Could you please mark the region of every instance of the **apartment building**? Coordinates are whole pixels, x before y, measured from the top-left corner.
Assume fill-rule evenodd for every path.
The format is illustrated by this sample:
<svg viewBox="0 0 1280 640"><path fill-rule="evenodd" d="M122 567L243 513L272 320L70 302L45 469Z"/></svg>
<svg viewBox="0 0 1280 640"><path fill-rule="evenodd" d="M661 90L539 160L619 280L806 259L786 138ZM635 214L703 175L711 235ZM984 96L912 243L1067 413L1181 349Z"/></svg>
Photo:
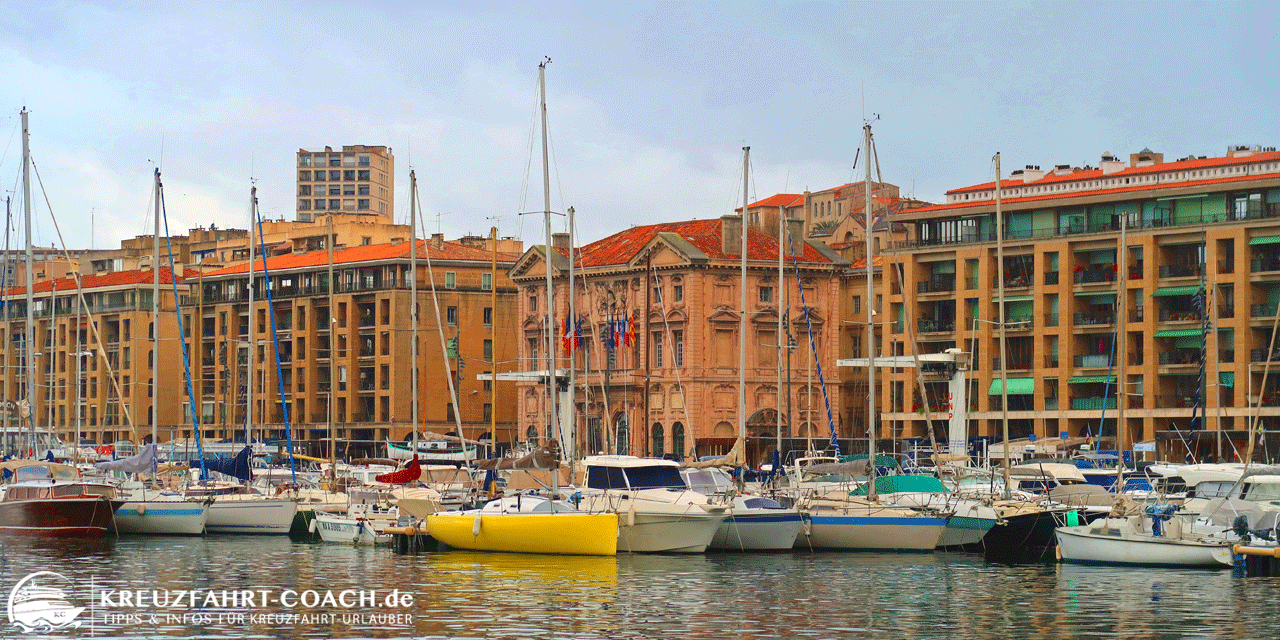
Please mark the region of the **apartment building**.
<svg viewBox="0 0 1280 640"><path fill-rule="evenodd" d="M333 256L334 297L329 299L328 250L297 251L268 258L256 261L254 317L250 318L248 304L249 264L242 263L187 280L198 293L184 301L198 401L208 438L232 437L242 429L252 388L252 421L268 440L285 437L281 388L288 407L295 441L310 442L313 453L325 452L330 417L347 451L379 452L375 443L411 438L412 381L409 242L334 247ZM475 238L446 241L439 235L418 242L419 429L506 444L515 441L512 383L498 382L496 404L491 396L491 383L476 380L476 374L513 370L517 351L516 290L506 275L521 249L517 241L499 241L496 276L493 265L493 239ZM449 393L449 377L457 396L456 405Z"/></svg>
<svg viewBox="0 0 1280 640"><path fill-rule="evenodd" d="M149 442L154 423L159 441L168 441L172 429L183 429L180 388L182 363L177 325L178 321L173 292L174 280L167 268L160 270L159 343L152 341L153 272L136 270L82 276L81 288L87 308L81 304L75 278L48 279L33 286L34 350L30 352L35 370L34 417L39 428L50 427L66 442L73 442L78 421L82 437L99 444L118 441ZM26 370L28 350L25 345L27 305L25 288L11 288L6 292L0 336L4 399L26 399ZM153 345L159 347L159 369L172 375L155 377L151 357ZM177 276L179 289L186 293L182 275ZM17 416L7 415L8 424L14 424ZM80 404L79 421L76 412L77 399Z"/></svg>
<svg viewBox="0 0 1280 640"><path fill-rule="evenodd" d="M571 333L582 338L575 351L578 450L680 457L725 451L738 435L741 215L720 218L638 226L576 249L574 280L576 320L568 323ZM773 440L781 424L784 437L830 437L821 387L807 387L804 365L814 352L825 371L832 406L840 406L836 332L840 273L848 264L823 244L799 241L801 220L788 221L797 242L782 251L788 260L786 281L777 279L779 239L752 226L748 239L748 321L745 417L749 437ZM547 370L546 248L540 245L527 250L510 273L519 290L519 356L523 371ZM557 234L550 255L554 289L552 334L558 369L569 365L563 338L568 309L568 239ZM538 382L518 383L516 421L526 441L552 437L547 390ZM788 330L798 341L790 383L778 384L779 345L787 339L776 332L780 312L789 322ZM777 415L779 393L792 407L791 421ZM796 267L809 311L808 324L796 291ZM841 437L848 437L849 425L837 418ZM815 348L809 349L807 327L812 326Z"/></svg>
<svg viewBox="0 0 1280 640"><path fill-rule="evenodd" d="M1002 421L1000 378L1007 378L1011 437L1101 436L1115 443L1117 410L1123 403L1125 443L1153 443L1159 459L1232 458L1234 446L1244 456L1250 414L1259 414L1271 448L1273 430L1280 429L1280 377L1266 374L1280 291L1280 155L1274 148L1232 147L1224 157L1186 157L1168 162L1147 148L1124 160L1107 152L1096 166L1027 166L1001 178L1002 221L995 220L994 181L948 191L946 203L902 212L896 219L912 227L912 240L893 243L885 254L891 327L882 340L884 353L936 353L955 346L972 354L968 408L972 436L999 436ZM943 435L948 408L945 381L931 373L926 398L920 396L913 371L899 370L881 374L882 437L926 437L930 423ZM997 290L1003 279L1007 362L999 361ZM1003 233L1004 269L997 269L996 229ZM1124 353L1115 353L1121 325L1126 336ZM1121 223L1127 226L1125 246L1119 246ZM1116 317L1122 295L1126 317Z"/></svg>
<svg viewBox="0 0 1280 640"><path fill-rule="evenodd" d="M318 214L341 212L355 215L379 217L391 222L394 218L394 157L390 148L385 146L347 145L337 152L327 145L322 152L300 149L297 153L297 221L309 222Z"/></svg>

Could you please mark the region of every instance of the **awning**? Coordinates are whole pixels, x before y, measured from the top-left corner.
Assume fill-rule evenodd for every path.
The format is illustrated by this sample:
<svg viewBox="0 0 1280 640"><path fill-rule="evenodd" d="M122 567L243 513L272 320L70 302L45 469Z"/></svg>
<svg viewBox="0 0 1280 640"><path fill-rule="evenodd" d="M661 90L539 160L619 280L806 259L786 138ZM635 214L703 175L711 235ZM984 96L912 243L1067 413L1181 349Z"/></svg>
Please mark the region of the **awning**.
<svg viewBox="0 0 1280 640"><path fill-rule="evenodd" d="M1235 381L1235 372L1225 372L1220 374L1220 385L1227 387L1234 387Z"/></svg>
<svg viewBox="0 0 1280 640"><path fill-rule="evenodd" d="M1263 236L1259 237L1250 238L1249 245L1256 245L1275 244L1280 243L1280 236Z"/></svg>
<svg viewBox="0 0 1280 640"><path fill-rule="evenodd" d="M1101 291L1100 292L1080 293L1074 295L1077 297L1115 297L1118 293L1115 291Z"/></svg>
<svg viewBox="0 0 1280 640"><path fill-rule="evenodd" d="M1177 330L1164 330L1156 332L1154 337L1159 338L1171 338L1192 337L1201 335L1202 331L1199 329L1181 329Z"/></svg>
<svg viewBox="0 0 1280 640"><path fill-rule="evenodd" d="M1025 395L1034 393L1035 378L1009 378L1007 386L1007 393L1014 395ZM994 379L988 391L990 395L997 395L1001 393L1001 379Z"/></svg>
<svg viewBox="0 0 1280 640"><path fill-rule="evenodd" d="M1189 286L1163 287L1156 290L1151 296L1155 297L1194 295L1201 288L1197 285Z"/></svg>
<svg viewBox="0 0 1280 640"><path fill-rule="evenodd" d="M1075 376L1067 380L1069 384L1103 383L1112 383L1116 382L1116 376Z"/></svg>
<svg viewBox="0 0 1280 640"><path fill-rule="evenodd" d="M1018 296L1008 296L1006 301L1009 302L1032 301L1034 300L1034 295L1020 295ZM996 296L992 298L992 302L999 302L1001 297Z"/></svg>

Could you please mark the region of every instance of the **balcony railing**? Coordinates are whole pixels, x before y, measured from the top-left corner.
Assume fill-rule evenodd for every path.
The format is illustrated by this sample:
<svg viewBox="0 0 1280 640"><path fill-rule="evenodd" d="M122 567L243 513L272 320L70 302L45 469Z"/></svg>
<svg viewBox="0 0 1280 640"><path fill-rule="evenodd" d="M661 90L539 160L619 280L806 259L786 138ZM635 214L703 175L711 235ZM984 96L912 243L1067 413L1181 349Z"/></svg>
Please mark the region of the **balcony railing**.
<svg viewBox="0 0 1280 640"><path fill-rule="evenodd" d="M1046 368L1055 368L1059 367L1059 358L1056 356L1046 356L1044 361Z"/></svg>
<svg viewBox="0 0 1280 640"><path fill-rule="evenodd" d="M1259 348L1250 350L1250 362L1257 363L1268 362L1267 351L1265 348ZM1271 361L1276 362L1280 362L1280 349L1277 349L1275 353L1271 356Z"/></svg>
<svg viewBox="0 0 1280 640"><path fill-rule="evenodd" d="M1074 356L1073 363L1075 367L1082 368L1104 368L1109 366L1111 361L1111 354L1094 354L1090 355L1078 355Z"/></svg>
<svg viewBox="0 0 1280 640"><path fill-rule="evenodd" d="M1128 310L1128 322L1140 322L1144 321L1144 307L1135 307Z"/></svg>
<svg viewBox="0 0 1280 640"><path fill-rule="evenodd" d="M1009 370L1028 370L1032 368L1030 360L1011 359L1010 362ZM993 371L1001 371L1001 359L997 357L993 359Z"/></svg>
<svg viewBox="0 0 1280 640"><path fill-rule="evenodd" d="M1059 272L1055 271L1050 272L1046 272L1044 275L1044 285L1055 285L1059 284Z"/></svg>
<svg viewBox="0 0 1280 640"><path fill-rule="evenodd" d="M955 325L954 321L943 321L927 319L922 319L918 321L918 331L922 333L955 332Z"/></svg>
<svg viewBox="0 0 1280 640"><path fill-rule="evenodd" d="M1045 401L1045 411L1054 411L1058 410L1059 406L1059 401L1057 397L1046 397L1044 403Z"/></svg>
<svg viewBox="0 0 1280 640"><path fill-rule="evenodd" d="M1219 355L1219 363L1234 363L1234 350L1220 350Z"/></svg>
<svg viewBox="0 0 1280 640"><path fill-rule="evenodd" d="M1262 303L1260 304L1253 304L1250 308L1250 318L1271 318L1275 317L1277 310L1277 303Z"/></svg>
<svg viewBox="0 0 1280 640"><path fill-rule="evenodd" d="M955 275L935 275L929 280L917 282L917 293L921 294L951 292L955 291Z"/></svg>
<svg viewBox="0 0 1280 640"><path fill-rule="evenodd" d="M1159 355L1159 365L1189 365L1200 364L1200 349L1172 349L1174 350L1162 351Z"/></svg>
<svg viewBox="0 0 1280 640"><path fill-rule="evenodd" d="M1192 277L1201 275L1201 267L1198 265L1161 265L1159 268L1159 278L1168 278Z"/></svg>
<svg viewBox="0 0 1280 640"><path fill-rule="evenodd" d="M1112 409L1116 408L1115 398L1071 398L1071 409L1076 410L1091 410Z"/></svg>
<svg viewBox="0 0 1280 640"><path fill-rule="evenodd" d="M1182 311L1166 309L1161 309L1159 319L1160 322L1175 322L1198 321L1202 318L1198 311Z"/></svg>
<svg viewBox="0 0 1280 640"><path fill-rule="evenodd" d="M1004 279L1004 286L1006 289L1013 288L1027 288L1033 286L1034 278L1034 273L1026 274L1009 274ZM1000 283L1000 277L992 277L993 288L998 288Z"/></svg>
<svg viewBox="0 0 1280 640"><path fill-rule="evenodd" d="M1104 325L1111 325L1115 323L1115 317L1114 313L1110 314L1094 313L1075 313L1073 316L1073 324L1077 326Z"/></svg>
<svg viewBox="0 0 1280 640"><path fill-rule="evenodd" d="M1112 282L1116 280L1116 273L1108 269L1086 269L1075 271L1073 275L1073 282L1076 284L1086 284Z"/></svg>
<svg viewBox="0 0 1280 640"><path fill-rule="evenodd" d="M974 290L978 289L978 278L973 276L968 276L965 280L965 290Z"/></svg>
<svg viewBox="0 0 1280 640"><path fill-rule="evenodd" d="M1254 257L1250 263L1250 273L1263 273L1276 271L1280 271L1280 255L1260 254Z"/></svg>
<svg viewBox="0 0 1280 640"><path fill-rule="evenodd" d="M1028 314L1023 316L1010 316L1006 318L1006 331L1026 331L1034 329L1034 318Z"/></svg>
<svg viewBox="0 0 1280 640"><path fill-rule="evenodd" d="M1059 326L1059 314L1055 312L1056 313L1046 313L1044 317L1045 319L1045 327L1055 327Z"/></svg>

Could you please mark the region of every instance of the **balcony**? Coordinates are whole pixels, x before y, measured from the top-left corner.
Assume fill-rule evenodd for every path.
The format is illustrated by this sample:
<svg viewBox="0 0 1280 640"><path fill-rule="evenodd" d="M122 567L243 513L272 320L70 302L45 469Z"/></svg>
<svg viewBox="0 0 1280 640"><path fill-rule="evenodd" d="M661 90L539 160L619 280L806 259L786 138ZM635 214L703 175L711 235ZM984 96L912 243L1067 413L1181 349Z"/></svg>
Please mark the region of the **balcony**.
<svg viewBox="0 0 1280 640"><path fill-rule="evenodd" d="M1044 315L1045 321L1044 327L1059 327L1059 313L1048 313Z"/></svg>
<svg viewBox="0 0 1280 640"><path fill-rule="evenodd" d="M1111 362L1111 358L1110 354L1093 354L1089 355L1076 355L1073 359L1073 366L1080 368L1105 368L1110 366Z"/></svg>
<svg viewBox="0 0 1280 640"><path fill-rule="evenodd" d="M1250 350L1250 362L1255 363L1263 363L1268 361L1265 348L1260 348ZM1280 362L1280 348L1277 348L1275 353L1271 357L1271 362Z"/></svg>
<svg viewBox="0 0 1280 640"><path fill-rule="evenodd" d="M1089 410L1116 409L1116 404L1115 398L1076 398L1074 397L1070 399L1070 405L1072 410Z"/></svg>
<svg viewBox="0 0 1280 640"><path fill-rule="evenodd" d="M949 293L955 291L955 278L954 274L949 274L945 275L935 275L929 280L917 282L917 294L926 294Z"/></svg>
<svg viewBox="0 0 1280 640"><path fill-rule="evenodd" d="M1028 288L1033 286L1034 274L1007 274L1004 280L1004 289L1013 289ZM993 288L998 288L1000 285L1000 277L992 277Z"/></svg>
<svg viewBox="0 0 1280 640"><path fill-rule="evenodd" d="M1116 280L1116 272L1109 269L1079 269L1073 273L1073 282L1076 284L1095 284L1113 282Z"/></svg>
<svg viewBox="0 0 1280 640"><path fill-rule="evenodd" d="M1077 327L1085 327L1096 326L1100 327L1113 325L1115 322L1115 313L1075 313L1073 316L1073 324Z"/></svg>
<svg viewBox="0 0 1280 640"><path fill-rule="evenodd" d="M1250 273L1267 273L1280 271L1280 255L1258 254L1250 261Z"/></svg>
<svg viewBox="0 0 1280 640"><path fill-rule="evenodd" d="M1277 312L1277 304L1273 303L1263 303L1259 304L1252 304L1250 308L1250 318L1265 318L1269 319L1275 317Z"/></svg>
<svg viewBox="0 0 1280 640"><path fill-rule="evenodd" d="M375 318L371 315L366 316L361 316L359 320L359 327L364 328L371 327L375 327Z"/></svg>
<svg viewBox="0 0 1280 640"><path fill-rule="evenodd" d="M1013 371L1028 370L1032 369L1031 362L1027 360L1011 359L1009 363L1010 364L1009 371ZM993 358L992 370L997 372L1002 371L1001 366L1001 359L997 357L998 358Z"/></svg>
<svg viewBox="0 0 1280 640"><path fill-rule="evenodd" d="M1010 316L1006 318L1006 332L1030 331L1035 328L1033 316L1028 315L1022 316Z"/></svg>
<svg viewBox="0 0 1280 640"><path fill-rule="evenodd" d="M1047 368L1054 369L1059 367L1059 360L1058 356L1054 355L1055 356L1046 356L1044 362L1044 366Z"/></svg>
<svg viewBox="0 0 1280 640"><path fill-rule="evenodd" d="M1159 268L1159 278L1171 278L1196 277L1201 275L1201 267L1198 265L1161 265Z"/></svg>
<svg viewBox="0 0 1280 640"><path fill-rule="evenodd" d="M1046 272L1044 275L1044 285L1055 285L1059 284L1059 272L1055 271L1051 272Z"/></svg>
<svg viewBox="0 0 1280 640"><path fill-rule="evenodd" d="M1234 363L1234 350L1220 350L1219 355L1219 363Z"/></svg>
<svg viewBox="0 0 1280 640"><path fill-rule="evenodd" d="M1181 311L1166 309L1161 309L1159 317L1159 322L1197 322L1201 320L1201 314L1196 311Z"/></svg>
<svg viewBox="0 0 1280 640"><path fill-rule="evenodd" d="M1045 401L1045 411L1055 411L1059 409L1059 401L1057 397L1046 397L1044 403Z"/></svg>
<svg viewBox="0 0 1280 640"><path fill-rule="evenodd" d="M955 332L955 325L954 321L940 320L922 319L918 321L918 331L921 333L930 333Z"/></svg>
<svg viewBox="0 0 1280 640"><path fill-rule="evenodd" d="M1162 351L1159 355L1159 365L1199 365L1201 358L1199 349L1172 349L1174 350Z"/></svg>
<svg viewBox="0 0 1280 640"><path fill-rule="evenodd" d="M1144 311L1144 307L1135 307L1128 310L1128 322L1135 323L1139 323L1144 321L1145 314Z"/></svg>
<svg viewBox="0 0 1280 640"><path fill-rule="evenodd" d="M978 289L978 278L974 276L968 276L965 280L965 290L974 290Z"/></svg>

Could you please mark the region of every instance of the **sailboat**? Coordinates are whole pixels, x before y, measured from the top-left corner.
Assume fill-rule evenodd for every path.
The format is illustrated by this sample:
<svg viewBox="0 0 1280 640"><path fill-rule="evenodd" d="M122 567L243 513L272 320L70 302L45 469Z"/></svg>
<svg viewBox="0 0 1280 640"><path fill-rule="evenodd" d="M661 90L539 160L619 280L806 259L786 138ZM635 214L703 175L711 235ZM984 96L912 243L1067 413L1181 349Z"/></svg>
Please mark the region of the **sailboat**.
<svg viewBox="0 0 1280 640"><path fill-rule="evenodd" d="M1116 502L1107 518L1100 518L1089 524L1060 527L1055 531L1059 558L1066 562L1098 564L1145 565L1180 567L1208 566L1221 568L1232 565L1232 541L1220 536L1202 534L1190 527L1184 527L1182 519L1172 516L1174 505L1151 504L1137 513L1123 491L1125 466L1122 459L1116 470L1115 494ZM1121 278L1117 314L1120 361L1117 428L1117 450L1123 454L1125 434L1123 411L1126 403L1124 399L1125 335L1124 327L1127 280ZM1121 215L1119 273L1127 273L1127 215ZM1207 305L1202 310L1202 317L1207 317Z"/></svg>
<svg viewBox="0 0 1280 640"><path fill-rule="evenodd" d="M806 516L806 525L797 541L797 546L807 546L813 549L864 550L932 551L939 543L947 527L950 513L924 508L913 508L884 502L879 499L874 482L868 482L866 496L852 496L847 489L804 498L798 504ZM866 470L871 479L875 477L876 441L875 328L872 314L868 314L866 345L869 350L867 365L868 379L868 454ZM868 121L864 126L864 156L866 160L864 187L864 216L865 224L867 300L874 300L873 279L873 230L875 226L871 210L871 125Z"/></svg>
<svg viewBox="0 0 1280 640"><path fill-rule="evenodd" d="M232 463L219 469L222 474L244 482L210 484L202 476L200 485L187 488L188 495L212 498L206 524L208 533L257 534L289 534L299 504L290 496L268 496L251 490L248 483L252 482L252 471L249 464L252 451L253 384L249 382L245 424L245 445ZM249 345L254 345L254 253L261 234L261 225L257 212L256 186L251 189L248 288ZM251 346L248 366L251 373L255 358L254 351ZM225 461L205 460L203 466L211 467ZM270 276L266 271L266 255L262 259L264 275ZM192 417L198 427L198 413L192 410ZM259 238L252 237L256 229Z"/></svg>
<svg viewBox="0 0 1280 640"><path fill-rule="evenodd" d="M541 448L519 459L503 458L486 460L477 466L488 471L549 469L554 482L550 495L519 493L488 502L480 509L431 513L426 518L426 529L433 538L453 548L487 551L610 556L618 552L619 518L616 512L580 510L578 505L561 498L558 484L561 462L559 440L553 437ZM553 308L551 269L552 244L546 109L545 70L548 60L539 64L539 94L541 109L544 204L545 253L547 271L546 294L548 315ZM547 349L547 384L554 385L555 365L555 349ZM549 336L554 333L554 325L549 316L546 328Z"/></svg>

